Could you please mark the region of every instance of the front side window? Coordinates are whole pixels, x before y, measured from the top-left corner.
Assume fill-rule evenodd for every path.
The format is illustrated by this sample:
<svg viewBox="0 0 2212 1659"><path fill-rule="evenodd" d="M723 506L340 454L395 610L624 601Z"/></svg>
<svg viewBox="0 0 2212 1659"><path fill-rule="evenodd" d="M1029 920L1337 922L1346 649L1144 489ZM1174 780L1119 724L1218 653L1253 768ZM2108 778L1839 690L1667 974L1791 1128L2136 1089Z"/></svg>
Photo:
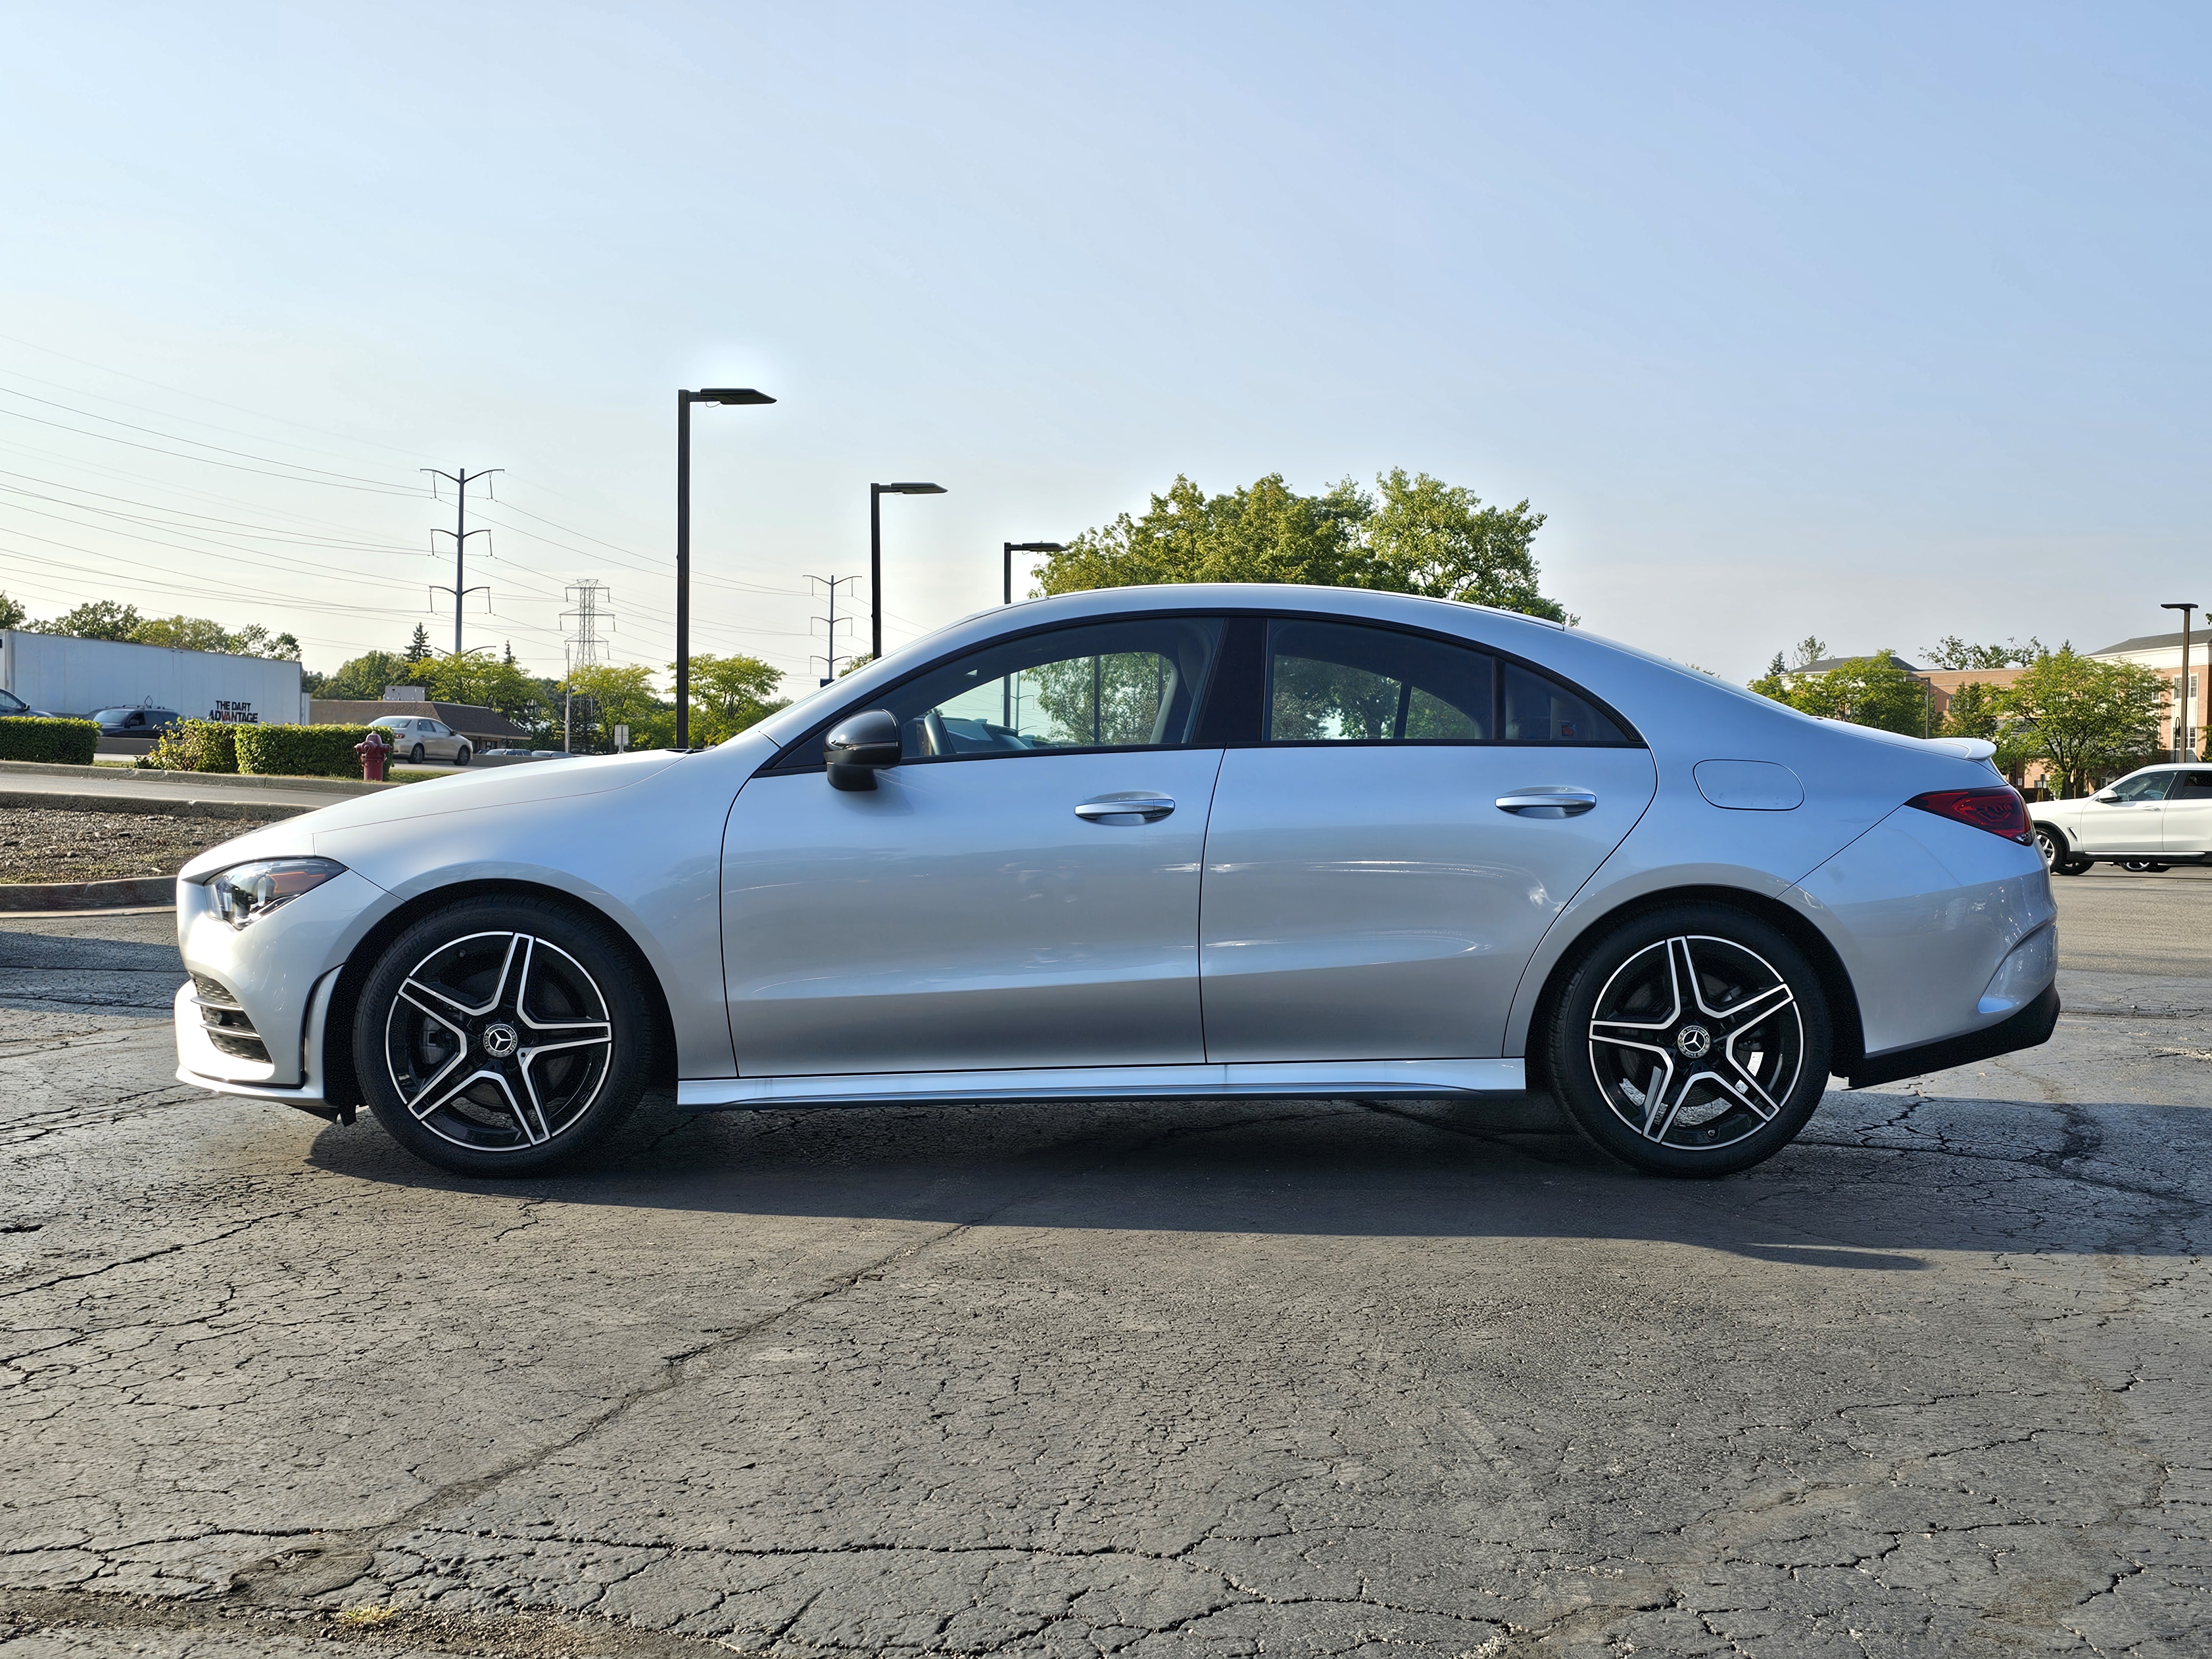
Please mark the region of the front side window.
<svg viewBox="0 0 2212 1659"><path fill-rule="evenodd" d="M21 714L27 710L28 705L11 693L0 690L0 713L13 714Z"/></svg>
<svg viewBox="0 0 2212 1659"><path fill-rule="evenodd" d="M908 759L1020 754L1044 751L1188 744L1222 627L1218 618L1132 618L1070 628L995 644L926 672L886 695L881 702L901 722L902 757Z"/></svg>
<svg viewBox="0 0 2212 1659"><path fill-rule="evenodd" d="M1619 727L1577 694L1543 675L1471 647L1381 628L1347 623L1279 620L1269 630L1267 737L1270 743L1620 743L1626 740Z"/></svg>
<svg viewBox="0 0 2212 1659"><path fill-rule="evenodd" d="M2135 803L2160 800L2166 798L2169 786L2175 775L2166 771L2146 771L2123 780L2113 787L2113 793L2121 803Z"/></svg>

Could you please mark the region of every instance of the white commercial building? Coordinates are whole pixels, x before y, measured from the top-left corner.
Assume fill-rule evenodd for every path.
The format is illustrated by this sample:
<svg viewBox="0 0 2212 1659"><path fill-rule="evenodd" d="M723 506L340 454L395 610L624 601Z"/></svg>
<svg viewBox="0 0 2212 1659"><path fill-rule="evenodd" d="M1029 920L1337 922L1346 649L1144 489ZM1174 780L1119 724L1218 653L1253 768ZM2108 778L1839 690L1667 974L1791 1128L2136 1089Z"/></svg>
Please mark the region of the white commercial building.
<svg viewBox="0 0 2212 1659"><path fill-rule="evenodd" d="M0 688L47 714L83 716L107 708L145 706L172 710L188 718L272 724L306 723L308 714L299 661L225 654L12 630L0 630Z"/></svg>

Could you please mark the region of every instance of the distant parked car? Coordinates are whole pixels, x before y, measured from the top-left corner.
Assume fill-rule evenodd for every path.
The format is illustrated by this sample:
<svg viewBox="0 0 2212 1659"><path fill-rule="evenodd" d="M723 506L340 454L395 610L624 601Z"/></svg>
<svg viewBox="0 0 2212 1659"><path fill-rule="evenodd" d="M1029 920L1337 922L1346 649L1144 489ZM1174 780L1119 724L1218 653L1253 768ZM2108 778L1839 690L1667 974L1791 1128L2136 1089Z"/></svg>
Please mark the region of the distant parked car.
<svg viewBox="0 0 2212 1659"><path fill-rule="evenodd" d="M0 717L53 718L47 711L33 708L9 692L0 690Z"/></svg>
<svg viewBox="0 0 2212 1659"><path fill-rule="evenodd" d="M2084 874L2096 861L2117 862L2136 870L2161 868L2172 863L2212 860L2212 768L2200 763L2166 763L2144 768L2088 796L2036 803L2030 811L2047 869L2062 875Z"/></svg>
<svg viewBox="0 0 2212 1659"><path fill-rule="evenodd" d="M177 723L180 717L176 711L155 708L135 707L103 709L91 716L100 726L102 737L150 737L158 735Z"/></svg>
<svg viewBox="0 0 2212 1659"><path fill-rule="evenodd" d="M468 765L473 753L469 741L435 719L410 716L384 716L370 722L371 727L386 729L396 750L410 762L419 763L428 758L450 759L457 765Z"/></svg>

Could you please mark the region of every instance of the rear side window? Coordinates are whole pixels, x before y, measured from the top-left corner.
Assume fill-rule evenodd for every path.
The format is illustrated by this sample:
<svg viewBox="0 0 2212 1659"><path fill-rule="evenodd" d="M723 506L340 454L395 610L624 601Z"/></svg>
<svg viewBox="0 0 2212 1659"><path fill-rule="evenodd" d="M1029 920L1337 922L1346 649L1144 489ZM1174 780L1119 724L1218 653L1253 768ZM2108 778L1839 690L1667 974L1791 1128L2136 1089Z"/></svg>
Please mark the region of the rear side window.
<svg viewBox="0 0 2212 1659"><path fill-rule="evenodd" d="M2190 771L2179 775L2169 799L2176 800L2192 800L2212 799L2212 771Z"/></svg>
<svg viewBox="0 0 2212 1659"><path fill-rule="evenodd" d="M1269 743L1623 743L1630 740L1584 697L1548 677L1473 647L1365 625L1284 619L1270 623L1266 736Z"/></svg>

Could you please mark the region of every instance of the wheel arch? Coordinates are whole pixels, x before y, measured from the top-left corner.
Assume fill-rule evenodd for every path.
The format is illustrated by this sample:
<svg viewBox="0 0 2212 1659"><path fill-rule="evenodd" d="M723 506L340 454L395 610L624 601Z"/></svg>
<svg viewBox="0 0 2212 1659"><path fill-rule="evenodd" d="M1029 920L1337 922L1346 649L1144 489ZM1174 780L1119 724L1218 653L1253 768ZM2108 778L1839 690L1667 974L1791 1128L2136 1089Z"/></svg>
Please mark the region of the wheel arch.
<svg viewBox="0 0 2212 1659"><path fill-rule="evenodd" d="M1817 925L1779 899L1745 889L1717 884L1689 884L1641 893L1587 919L1551 968L1532 1006L1523 1050L1530 1089L1547 1088L1545 1032L1569 976L1610 930L1644 915L1680 903L1710 903L1735 908L1778 928L1804 955L1820 979L1829 1002L1834 1051L1831 1063L1833 1074L1844 1075L1863 1055L1863 1031L1856 994L1840 956Z"/></svg>
<svg viewBox="0 0 2212 1659"><path fill-rule="evenodd" d="M653 1084L672 1087L678 1073L672 1015L665 990L652 962L623 924L596 905L555 886L517 879L493 879L438 887L411 896L380 920L355 945L340 969L325 1026L323 1059L326 1102L334 1106L357 1108L367 1103L354 1067L350 1038L362 988L386 948L416 921L458 900L503 896L550 901L605 927L631 961L653 1009L656 1050Z"/></svg>

